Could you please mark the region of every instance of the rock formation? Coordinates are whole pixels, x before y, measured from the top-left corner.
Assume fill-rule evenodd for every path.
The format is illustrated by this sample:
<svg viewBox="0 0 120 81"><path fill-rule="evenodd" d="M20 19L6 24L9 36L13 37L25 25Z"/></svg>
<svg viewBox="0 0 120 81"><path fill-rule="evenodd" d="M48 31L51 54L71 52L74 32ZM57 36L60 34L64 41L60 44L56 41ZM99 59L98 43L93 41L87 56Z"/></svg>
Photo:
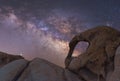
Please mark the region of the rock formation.
<svg viewBox="0 0 120 81"><path fill-rule="evenodd" d="M70 41L69 45L70 49L67 57L65 61L66 67L68 69L76 73L80 74L81 77L83 75L80 73L83 67L84 68L86 68L86 70L84 69L84 71L89 70L91 73L92 75L92 73L97 76L98 76L98 81L106 81L107 74L111 71L115 70L114 69L114 58L117 47L120 45L120 32L110 27L105 26L101 26L99 27L95 27L97 28L90 29L77 35ZM72 57L72 54L77 43L81 41L84 41L89 43L89 45L85 52L77 57L75 58ZM87 81L89 81L85 79L87 78L83 78Z"/></svg>
<svg viewBox="0 0 120 81"><path fill-rule="evenodd" d="M0 81L83 81L81 80L80 80L78 76L68 70L62 68L58 66L47 61L42 59L37 58L29 62L23 59L18 60L11 62L4 66L0 69Z"/></svg>
<svg viewBox="0 0 120 81"><path fill-rule="evenodd" d="M42 59L37 58L33 60L32 59L32 63L31 61L28 66L24 71L17 81L83 81L81 80L77 77L78 76L74 74L67 70L65 70L62 68L54 64L50 63L49 62Z"/></svg>

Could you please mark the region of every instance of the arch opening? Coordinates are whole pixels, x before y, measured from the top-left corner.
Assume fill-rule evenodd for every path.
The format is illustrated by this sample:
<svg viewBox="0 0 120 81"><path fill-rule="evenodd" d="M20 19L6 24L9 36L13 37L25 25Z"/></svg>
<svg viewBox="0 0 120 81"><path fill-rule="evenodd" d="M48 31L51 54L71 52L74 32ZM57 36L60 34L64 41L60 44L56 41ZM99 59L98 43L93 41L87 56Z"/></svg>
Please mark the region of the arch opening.
<svg viewBox="0 0 120 81"><path fill-rule="evenodd" d="M84 53L87 49L89 45L89 43L87 42L82 41L78 43L75 48L73 52L73 55L71 55L75 57L79 56L79 55Z"/></svg>

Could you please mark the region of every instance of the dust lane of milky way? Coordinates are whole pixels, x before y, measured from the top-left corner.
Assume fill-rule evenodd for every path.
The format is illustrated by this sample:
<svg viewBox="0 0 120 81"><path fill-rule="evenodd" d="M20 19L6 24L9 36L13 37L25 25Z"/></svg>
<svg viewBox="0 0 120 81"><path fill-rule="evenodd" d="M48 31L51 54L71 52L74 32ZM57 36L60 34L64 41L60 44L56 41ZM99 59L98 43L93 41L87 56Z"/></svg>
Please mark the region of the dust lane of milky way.
<svg viewBox="0 0 120 81"><path fill-rule="evenodd" d="M91 0L93 1L87 0L36 0L13 0L9 1L5 0L0 0L0 51L1 51L13 54L18 54L23 56L28 59L31 59L37 57L43 58L59 65L63 66L64 64L64 60L69 48L68 47L68 43L74 35L78 33L99 25L104 25L111 26L119 30L120 30L119 26L120 24L119 22L120 18L119 13L120 15L120 5L119 7L120 0L115 0L117 1L111 0L107 1L103 0L97 1L99 0ZM88 44L84 43L77 47L77 48L75 52L74 51L75 55L80 53L83 52Z"/></svg>

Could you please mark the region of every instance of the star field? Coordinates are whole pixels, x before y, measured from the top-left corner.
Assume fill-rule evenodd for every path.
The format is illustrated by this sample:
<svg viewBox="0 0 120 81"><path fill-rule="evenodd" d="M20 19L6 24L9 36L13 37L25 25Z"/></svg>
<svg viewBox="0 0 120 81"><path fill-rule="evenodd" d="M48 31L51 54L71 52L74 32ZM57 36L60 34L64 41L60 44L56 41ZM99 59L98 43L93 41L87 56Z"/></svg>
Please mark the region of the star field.
<svg viewBox="0 0 120 81"><path fill-rule="evenodd" d="M41 57L56 63L57 64L63 66L64 59L68 51L68 43L74 35L81 32L96 26L101 25L105 25L113 27L116 29L120 30L120 15L119 17L120 11L120 1L118 0L8 0L10 1L4 0L0 0L0 39L1 37L0 44L0 51L1 51L13 54L18 54L23 55L26 59L31 59L35 57ZM75 55L77 52L77 54L83 52L88 44L80 44L75 51Z"/></svg>

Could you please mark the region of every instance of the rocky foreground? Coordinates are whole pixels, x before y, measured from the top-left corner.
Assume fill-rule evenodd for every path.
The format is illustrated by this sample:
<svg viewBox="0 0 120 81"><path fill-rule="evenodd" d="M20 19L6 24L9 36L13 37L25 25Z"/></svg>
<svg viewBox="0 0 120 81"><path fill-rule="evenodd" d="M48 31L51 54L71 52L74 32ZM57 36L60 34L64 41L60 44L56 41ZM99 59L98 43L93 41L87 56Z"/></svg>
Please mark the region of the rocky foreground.
<svg viewBox="0 0 120 81"><path fill-rule="evenodd" d="M36 58L31 61L28 61L24 59L15 60L7 64L6 64L0 68L0 81L85 81L78 77L79 76L72 72L66 69L60 67L45 60L38 58ZM120 47L119 46L117 53L116 51L115 60L115 69L109 76L107 81L120 81L120 54L119 49L120 51ZM96 78L95 78L91 76L86 76L84 72L83 76L90 79L87 81L97 81Z"/></svg>
<svg viewBox="0 0 120 81"><path fill-rule="evenodd" d="M65 62L69 62L69 65L65 64L69 67L66 67L66 69L58 66L43 59L37 58L34 59L30 61L26 60L22 57L18 55L11 55L1 52L0 53L0 81L120 81L120 40L117 40L118 39L120 39L120 35L118 31L118 36L117 33L109 32L114 34L109 34L105 32L104 32L102 37L101 33L96 33L96 35L100 35L96 37L90 36L90 42L94 40L94 42L96 41L100 41L98 45L96 42L96 44L92 42L93 46L94 46L95 44L96 48L90 48L86 54L85 52L86 56L84 57L80 56L73 59L69 59ZM104 71L106 72L106 76L104 78L106 79L98 79L100 78L97 73L96 75L97 72L100 73L99 69L101 70L102 67L105 67ZM88 58L89 56L90 58L86 60L88 61L81 69L81 67L80 63L85 60L84 59ZM103 60L104 56L107 53L111 55L109 60L107 59ZM104 44L106 44L105 47L107 44L107 51L108 52L103 51ZM101 65L105 62L108 61L106 62L109 63L104 66ZM76 40L71 43L74 44L78 38L75 38L75 39ZM117 45L117 48L113 47L111 49L111 46L115 46ZM88 30L86 35L90 34ZM109 40L111 41L106 42L105 40ZM97 49L99 51L93 50L97 48ZM97 59L100 61L96 62L96 60ZM99 58L99 56L103 57L103 58ZM114 40L112 40L110 39L114 38ZM102 55L97 55L98 53ZM105 56L107 58L110 56ZM113 37L109 36L112 35L113 35ZM89 39L89 35L87 38ZM110 52L108 51L109 49L111 52ZM101 66L100 68L97 66ZM116 44L116 39L117 41L117 43ZM112 51L114 53L111 53ZM77 67L80 66L79 68ZM95 32L94 35L95 36ZM77 42L79 42L78 40ZM101 41L101 45L100 43ZM91 51L92 49L92 53ZM90 51L90 55L89 53ZM111 58L112 56L112 60ZM106 38L107 37L109 38ZM94 68L91 68L92 67Z"/></svg>
<svg viewBox="0 0 120 81"><path fill-rule="evenodd" d="M3 65L0 69L0 81L83 81L81 80L80 80L78 76L75 74L66 69L60 67L45 60L38 58L33 59L32 61L28 61L24 59L15 60L7 64Z"/></svg>

